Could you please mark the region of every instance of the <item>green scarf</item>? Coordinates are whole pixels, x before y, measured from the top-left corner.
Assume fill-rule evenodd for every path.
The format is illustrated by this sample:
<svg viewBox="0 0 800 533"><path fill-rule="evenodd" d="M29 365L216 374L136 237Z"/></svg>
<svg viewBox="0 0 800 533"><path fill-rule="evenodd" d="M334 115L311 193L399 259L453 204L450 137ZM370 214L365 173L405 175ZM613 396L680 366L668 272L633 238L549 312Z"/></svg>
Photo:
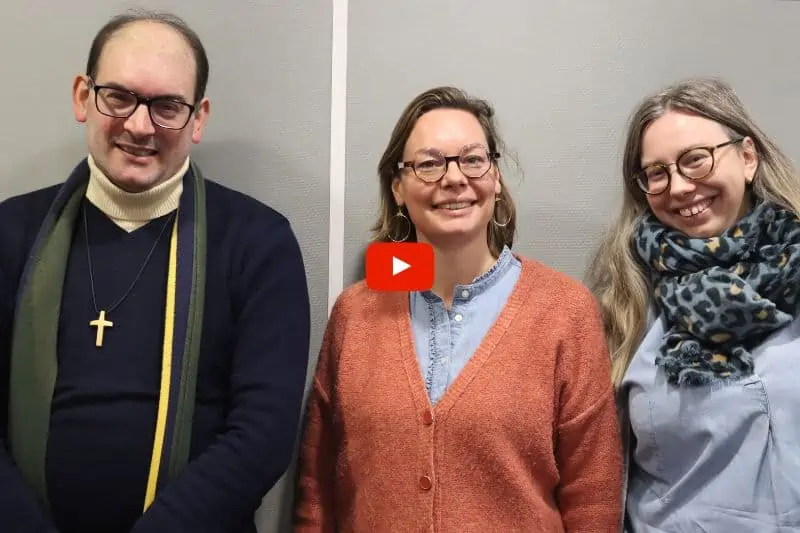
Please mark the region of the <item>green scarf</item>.
<svg viewBox="0 0 800 533"><path fill-rule="evenodd" d="M48 508L45 467L52 398L57 374L57 342L63 285L75 223L78 219L89 178L88 163L83 159L60 189L40 228L24 269L19 287L13 329L10 370L9 415L9 439L11 454L27 482L44 506ZM188 461L203 315L206 249L206 211L204 179L199 169L193 163L183 179L183 191L172 229L165 307L164 345L158 415L147 490L143 497L143 510L151 504L157 490L179 473Z"/></svg>

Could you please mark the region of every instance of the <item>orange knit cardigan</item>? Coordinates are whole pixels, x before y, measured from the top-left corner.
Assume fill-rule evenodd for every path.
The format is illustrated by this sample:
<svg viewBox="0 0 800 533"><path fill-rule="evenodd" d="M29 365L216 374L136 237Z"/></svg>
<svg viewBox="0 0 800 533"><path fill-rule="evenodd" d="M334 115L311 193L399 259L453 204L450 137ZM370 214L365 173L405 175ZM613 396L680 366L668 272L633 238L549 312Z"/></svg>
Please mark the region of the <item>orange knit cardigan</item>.
<svg viewBox="0 0 800 533"><path fill-rule="evenodd" d="M610 374L610 363L597 306L589 292L578 282L535 261L517 257L523 262L520 277L503 310L462 372L433 409L429 401L414 350L407 293L381 293L370 291L362 281L346 289L336 301L325 334L309 398L300 453L294 519L294 532L363 533L619 532L621 523L622 479L621 446Z"/></svg>

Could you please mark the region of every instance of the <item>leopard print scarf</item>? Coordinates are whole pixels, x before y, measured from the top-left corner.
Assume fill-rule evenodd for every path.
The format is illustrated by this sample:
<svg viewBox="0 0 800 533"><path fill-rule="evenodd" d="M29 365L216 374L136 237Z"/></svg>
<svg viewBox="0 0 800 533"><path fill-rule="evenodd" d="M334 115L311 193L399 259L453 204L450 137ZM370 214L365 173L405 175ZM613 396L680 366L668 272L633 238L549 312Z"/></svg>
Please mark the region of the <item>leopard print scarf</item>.
<svg viewBox="0 0 800 533"><path fill-rule="evenodd" d="M752 373L754 365L751 350L773 332L789 324L796 316L800 289L800 221L792 212L767 202L760 202L734 226L717 238L692 238L664 225L649 211L643 216L635 238L636 251L650 270L656 300L669 325L655 362L664 369L670 384L702 385L717 380L736 380Z"/></svg>

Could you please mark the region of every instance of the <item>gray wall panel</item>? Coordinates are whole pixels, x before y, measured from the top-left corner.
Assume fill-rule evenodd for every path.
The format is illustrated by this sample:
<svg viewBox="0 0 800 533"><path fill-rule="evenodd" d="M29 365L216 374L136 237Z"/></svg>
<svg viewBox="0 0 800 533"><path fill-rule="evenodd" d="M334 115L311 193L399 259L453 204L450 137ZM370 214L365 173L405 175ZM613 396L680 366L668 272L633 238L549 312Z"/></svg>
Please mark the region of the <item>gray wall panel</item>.
<svg viewBox="0 0 800 533"><path fill-rule="evenodd" d="M135 3L82 0L61 3L39 0L7 5L0 20L0 60L4 73L0 96L4 103L4 125L0 133L0 199L63 180L85 152L82 126L75 123L71 109L71 84L74 75L83 70L91 38L108 17L128 7L136 6L173 10L197 30L205 44L212 65L208 93L213 105L205 137L194 153L208 177L256 197L283 212L290 219L299 238L306 263L312 307L313 332L310 365L315 363L327 312L330 95L331 3L266 1L228 2L176 0ZM282 483L266 499L258 520L262 532L278 531L280 521L286 523L289 484Z"/></svg>
<svg viewBox="0 0 800 533"><path fill-rule="evenodd" d="M535 2L528 0L467 1L459 0L384 2L352 0L350 4L347 158L346 284L358 279L363 248L378 207L377 164L394 123L403 107L419 92L439 84L454 84L494 102L501 128L511 149L517 153L523 174L510 170L505 174L519 209L520 226L515 250L582 278L588 257L619 200L620 162L626 119L643 94L686 75L720 75L732 82L758 121L795 158L800 160L800 151L791 130L800 118L795 96L800 89L800 35L800 4L794 2L742 0L675 1Z"/></svg>

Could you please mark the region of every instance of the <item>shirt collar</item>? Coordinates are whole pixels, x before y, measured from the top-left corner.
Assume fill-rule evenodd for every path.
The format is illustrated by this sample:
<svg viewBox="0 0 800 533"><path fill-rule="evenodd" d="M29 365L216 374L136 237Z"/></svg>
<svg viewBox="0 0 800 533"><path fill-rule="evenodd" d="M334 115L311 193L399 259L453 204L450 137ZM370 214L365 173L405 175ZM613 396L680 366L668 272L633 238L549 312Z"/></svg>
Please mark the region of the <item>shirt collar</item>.
<svg viewBox="0 0 800 533"><path fill-rule="evenodd" d="M504 246L498 258L490 269L478 276L470 284L459 284L455 285L453 293L453 303L465 303L476 297L490 288L497 283L512 266L514 257L513 254L508 246ZM421 291L420 294L427 300L441 300L441 298L431 291Z"/></svg>

